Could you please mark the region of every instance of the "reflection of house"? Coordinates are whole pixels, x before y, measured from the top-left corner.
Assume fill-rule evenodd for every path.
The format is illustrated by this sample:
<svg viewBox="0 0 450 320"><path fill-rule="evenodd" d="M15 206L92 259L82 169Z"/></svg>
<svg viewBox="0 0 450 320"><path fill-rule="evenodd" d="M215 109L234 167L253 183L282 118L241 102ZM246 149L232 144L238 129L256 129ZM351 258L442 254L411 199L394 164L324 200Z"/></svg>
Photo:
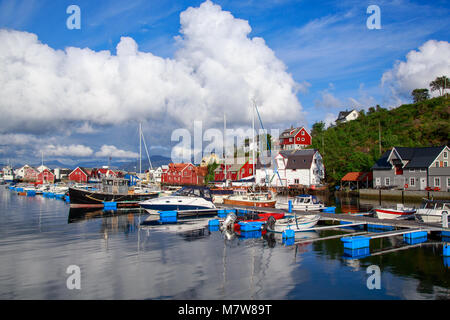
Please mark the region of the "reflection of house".
<svg viewBox="0 0 450 320"><path fill-rule="evenodd" d="M450 150L448 146L440 146L438 147L408 148L409 147L395 147L385 152L372 168L375 188L388 187L395 187L404 188L410 190L426 190L427 188L445 190L450 190L450 175L449 158Z"/></svg>
<svg viewBox="0 0 450 320"><path fill-rule="evenodd" d="M295 150L304 148L311 145L311 137L307 130L304 127L292 128L287 129L282 132L279 138L279 145L282 150Z"/></svg>
<svg viewBox="0 0 450 320"><path fill-rule="evenodd" d="M340 112L336 121L336 124L341 123L343 123L357 119L359 116L359 115L358 111L354 110L349 111L348 110Z"/></svg>
<svg viewBox="0 0 450 320"><path fill-rule="evenodd" d="M372 176L372 172L348 172L341 180L341 190L343 187L347 187L351 189L368 188L370 188L372 184L373 177Z"/></svg>

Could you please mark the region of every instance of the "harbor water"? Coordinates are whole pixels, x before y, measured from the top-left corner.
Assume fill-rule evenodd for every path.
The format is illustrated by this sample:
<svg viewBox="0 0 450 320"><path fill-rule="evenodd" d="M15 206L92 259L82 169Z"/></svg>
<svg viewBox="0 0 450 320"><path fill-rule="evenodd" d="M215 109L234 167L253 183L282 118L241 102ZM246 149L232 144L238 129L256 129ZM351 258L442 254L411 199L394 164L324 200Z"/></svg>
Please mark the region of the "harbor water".
<svg viewBox="0 0 450 320"><path fill-rule="evenodd" d="M65 201L38 196L26 197L0 186L0 299L215 299L446 299L450 299L450 272L448 258L443 258L443 244L438 240L429 238L425 244L405 250L399 250L381 254L374 253L405 246L402 236L372 240L370 250L372 255L359 259L345 257L342 243L339 238L314 242L318 237L350 234L351 230L342 230L305 232L297 237L296 244L287 243L273 234L251 237L242 237L208 228L208 218L193 223L184 228L183 225L140 226L147 216L143 211L107 212L100 210L88 212L72 211ZM336 204L338 213L370 209L373 204L365 204L354 198L333 198L325 199L329 205ZM80 267L80 288L71 289L68 283L71 276L70 266ZM373 268L379 268L379 287L371 285Z"/></svg>

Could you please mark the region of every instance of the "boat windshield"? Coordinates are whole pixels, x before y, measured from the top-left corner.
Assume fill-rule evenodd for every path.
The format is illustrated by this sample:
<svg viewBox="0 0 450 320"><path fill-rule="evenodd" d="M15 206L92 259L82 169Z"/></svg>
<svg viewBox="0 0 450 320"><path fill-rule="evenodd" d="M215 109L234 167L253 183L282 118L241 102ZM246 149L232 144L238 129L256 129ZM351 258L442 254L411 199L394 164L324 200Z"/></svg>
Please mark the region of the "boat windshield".
<svg viewBox="0 0 450 320"><path fill-rule="evenodd" d="M209 189L208 188L188 187L184 187L177 191L172 194L174 196L184 196L201 197L210 200L211 198L211 193Z"/></svg>

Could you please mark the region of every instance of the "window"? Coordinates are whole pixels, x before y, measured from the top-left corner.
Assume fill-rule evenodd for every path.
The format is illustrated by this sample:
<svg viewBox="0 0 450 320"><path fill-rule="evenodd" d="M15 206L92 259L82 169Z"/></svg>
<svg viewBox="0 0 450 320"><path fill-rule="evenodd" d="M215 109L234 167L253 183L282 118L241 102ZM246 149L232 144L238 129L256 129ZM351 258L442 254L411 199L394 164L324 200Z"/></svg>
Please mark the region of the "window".
<svg viewBox="0 0 450 320"><path fill-rule="evenodd" d="M440 178L438 177L434 179L434 183L435 187L440 187Z"/></svg>
<svg viewBox="0 0 450 320"><path fill-rule="evenodd" d="M420 172L426 172L426 169L420 169Z"/></svg>
<svg viewBox="0 0 450 320"><path fill-rule="evenodd" d="M443 164L444 167L448 167L448 162L446 161L444 161Z"/></svg>
<svg viewBox="0 0 450 320"><path fill-rule="evenodd" d="M435 167L439 167L439 161L436 161L435 163Z"/></svg>
<svg viewBox="0 0 450 320"><path fill-rule="evenodd" d="M305 141L305 137L304 139L302 136L301 141Z"/></svg>
<svg viewBox="0 0 450 320"><path fill-rule="evenodd" d="M303 131L302 130L301 135L305 135L305 131Z"/></svg>
<svg viewBox="0 0 450 320"><path fill-rule="evenodd" d="M297 184L299 184L299 179L294 179L294 183Z"/></svg>
<svg viewBox="0 0 450 320"><path fill-rule="evenodd" d="M249 174L252 174L252 170L253 169L249 168Z"/></svg>
<svg viewBox="0 0 450 320"><path fill-rule="evenodd" d="M301 138L297 137L297 141L300 141L300 139Z"/></svg>
<svg viewBox="0 0 450 320"><path fill-rule="evenodd" d="M410 186L415 186L415 178L410 178Z"/></svg>
<svg viewBox="0 0 450 320"><path fill-rule="evenodd" d="M443 153L443 158L446 159L448 158L448 153L446 152Z"/></svg>
<svg viewBox="0 0 450 320"><path fill-rule="evenodd" d="M450 187L450 177L448 178L447 179L447 187Z"/></svg>
<svg viewBox="0 0 450 320"><path fill-rule="evenodd" d="M391 178L387 177L385 179L385 185L388 186L390 185L390 179Z"/></svg>
<svg viewBox="0 0 450 320"><path fill-rule="evenodd" d="M289 142L292 142L293 140L293 138L289 138Z"/></svg>
<svg viewBox="0 0 450 320"><path fill-rule="evenodd" d="M415 172L415 169L409 169L409 172Z"/></svg>

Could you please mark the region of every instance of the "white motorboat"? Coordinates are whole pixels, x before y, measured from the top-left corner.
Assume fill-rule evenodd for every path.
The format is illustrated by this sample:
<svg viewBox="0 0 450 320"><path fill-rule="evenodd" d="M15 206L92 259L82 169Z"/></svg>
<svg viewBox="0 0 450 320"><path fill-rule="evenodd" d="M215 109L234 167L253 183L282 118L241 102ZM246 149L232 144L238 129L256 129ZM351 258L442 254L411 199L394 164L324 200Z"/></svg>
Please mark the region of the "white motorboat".
<svg viewBox="0 0 450 320"><path fill-rule="evenodd" d="M374 209L376 217L379 219L391 219L402 220L406 219L413 218L416 211L414 208L408 208L403 206L405 205L401 204L397 204L396 208L395 209L389 208L376 208Z"/></svg>
<svg viewBox="0 0 450 320"><path fill-rule="evenodd" d="M146 210L150 214L158 214L159 211L200 210L214 209L216 208L212 200L211 194L209 188L194 186L186 186L175 192L170 196L166 196L147 200L139 203L139 206Z"/></svg>
<svg viewBox="0 0 450 320"><path fill-rule="evenodd" d="M325 204L318 200L316 196L312 195L300 195L292 199L292 209L295 210L306 211L315 210L319 210L325 208ZM289 209L289 202L282 202L278 201L275 207L279 209Z"/></svg>
<svg viewBox="0 0 450 320"><path fill-rule="evenodd" d="M415 214L416 220L427 223L442 223L443 214L446 213L447 219L450 214L450 200L432 200L424 199L422 206L417 210Z"/></svg>
<svg viewBox="0 0 450 320"><path fill-rule="evenodd" d="M315 226L321 218L320 215L303 215L299 216L295 215L288 215L283 218L276 220L275 218L269 217L266 224L267 228L267 231L279 233L285 232L283 231L287 230L292 230L298 232L305 231Z"/></svg>

